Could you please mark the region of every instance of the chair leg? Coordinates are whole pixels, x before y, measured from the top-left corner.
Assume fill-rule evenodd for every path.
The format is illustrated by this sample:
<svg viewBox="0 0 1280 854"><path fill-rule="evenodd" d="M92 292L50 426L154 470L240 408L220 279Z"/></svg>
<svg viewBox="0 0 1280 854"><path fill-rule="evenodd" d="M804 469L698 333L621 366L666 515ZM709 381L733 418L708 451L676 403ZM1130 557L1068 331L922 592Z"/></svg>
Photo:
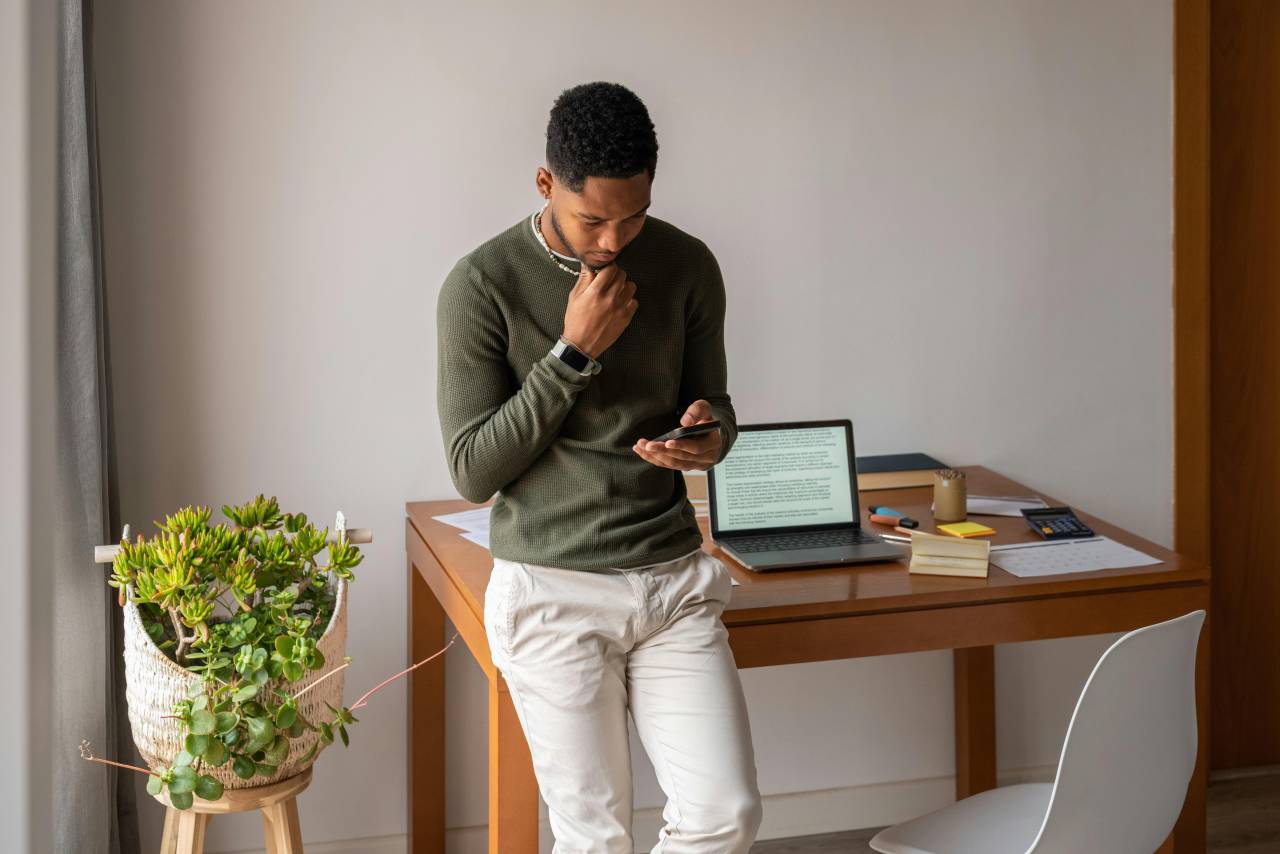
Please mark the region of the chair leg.
<svg viewBox="0 0 1280 854"><path fill-rule="evenodd" d="M296 798L290 798L262 809L263 822L267 854L303 854L303 848L298 810Z"/></svg>
<svg viewBox="0 0 1280 854"><path fill-rule="evenodd" d="M205 814L198 814L189 810L170 810L171 814L176 812L176 831L174 839L175 847L175 854L203 854L205 833L209 816ZM169 824L169 816L166 816L166 831Z"/></svg>

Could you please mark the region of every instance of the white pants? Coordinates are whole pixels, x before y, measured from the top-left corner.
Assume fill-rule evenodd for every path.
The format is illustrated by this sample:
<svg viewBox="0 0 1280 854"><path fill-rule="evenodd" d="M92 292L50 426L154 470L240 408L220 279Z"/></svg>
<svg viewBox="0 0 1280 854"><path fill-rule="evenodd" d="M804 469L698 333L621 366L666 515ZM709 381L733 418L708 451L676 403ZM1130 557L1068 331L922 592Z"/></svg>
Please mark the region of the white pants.
<svg viewBox="0 0 1280 854"><path fill-rule="evenodd" d="M746 854L757 832L762 812L747 711L738 673L721 616L731 594L730 570L717 558L700 551L672 561L634 569L572 570L496 559L486 592L484 619L493 661L505 679L529 746L540 792L548 807L556 854L632 854L632 777L627 722L628 709L666 797L663 828L650 854Z"/></svg>

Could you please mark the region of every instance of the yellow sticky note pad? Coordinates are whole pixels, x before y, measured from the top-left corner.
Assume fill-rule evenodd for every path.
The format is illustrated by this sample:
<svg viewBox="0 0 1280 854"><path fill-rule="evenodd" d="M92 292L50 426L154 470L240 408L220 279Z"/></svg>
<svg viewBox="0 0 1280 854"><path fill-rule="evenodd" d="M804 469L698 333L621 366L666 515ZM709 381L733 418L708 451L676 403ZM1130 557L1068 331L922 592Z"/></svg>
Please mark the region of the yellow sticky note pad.
<svg viewBox="0 0 1280 854"><path fill-rule="evenodd" d="M997 532L990 527L974 522L961 522L949 524L938 525L938 530L949 535L964 538L993 535Z"/></svg>

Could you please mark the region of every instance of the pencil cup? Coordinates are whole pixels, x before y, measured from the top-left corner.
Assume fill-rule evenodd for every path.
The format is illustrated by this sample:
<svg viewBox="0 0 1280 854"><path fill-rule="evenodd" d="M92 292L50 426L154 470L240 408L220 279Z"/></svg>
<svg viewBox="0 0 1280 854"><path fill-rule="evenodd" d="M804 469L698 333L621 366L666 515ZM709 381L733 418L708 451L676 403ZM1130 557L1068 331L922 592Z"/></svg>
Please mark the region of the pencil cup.
<svg viewBox="0 0 1280 854"><path fill-rule="evenodd" d="M964 521L967 517L967 491L965 473L950 469L936 471L934 482L934 518L936 522L947 523Z"/></svg>

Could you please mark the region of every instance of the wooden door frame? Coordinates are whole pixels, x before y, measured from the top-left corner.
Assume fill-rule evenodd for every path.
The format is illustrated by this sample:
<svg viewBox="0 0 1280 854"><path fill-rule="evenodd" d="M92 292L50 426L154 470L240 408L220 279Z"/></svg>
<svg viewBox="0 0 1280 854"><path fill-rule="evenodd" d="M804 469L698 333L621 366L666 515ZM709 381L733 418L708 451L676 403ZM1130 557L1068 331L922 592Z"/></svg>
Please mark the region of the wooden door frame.
<svg viewBox="0 0 1280 854"><path fill-rule="evenodd" d="M1173 0L1173 259L1172 267L1174 416L1173 433L1173 519L1175 550L1211 566L1209 511L1210 505L1210 126L1210 0Z"/></svg>

